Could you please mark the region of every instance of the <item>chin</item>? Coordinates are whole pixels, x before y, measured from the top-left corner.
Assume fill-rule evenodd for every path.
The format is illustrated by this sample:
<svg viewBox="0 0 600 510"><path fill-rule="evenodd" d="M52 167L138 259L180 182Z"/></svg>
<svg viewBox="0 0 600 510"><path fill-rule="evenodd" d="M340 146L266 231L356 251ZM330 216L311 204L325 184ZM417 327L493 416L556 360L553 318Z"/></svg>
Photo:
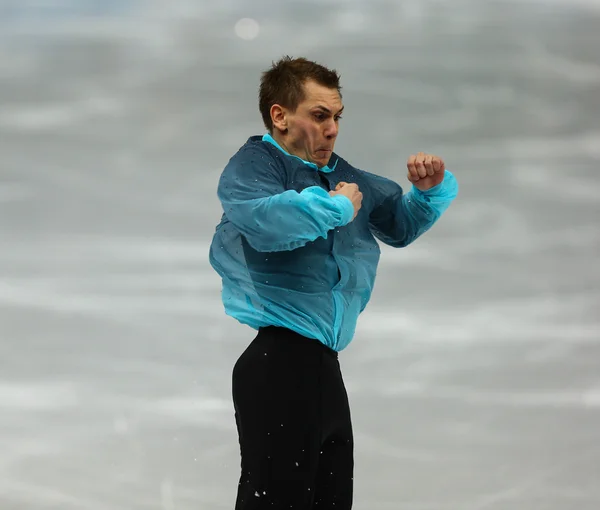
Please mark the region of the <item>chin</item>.
<svg viewBox="0 0 600 510"><path fill-rule="evenodd" d="M332 153L330 153L325 157L314 157L313 162L320 166L326 166L329 162L331 158Z"/></svg>

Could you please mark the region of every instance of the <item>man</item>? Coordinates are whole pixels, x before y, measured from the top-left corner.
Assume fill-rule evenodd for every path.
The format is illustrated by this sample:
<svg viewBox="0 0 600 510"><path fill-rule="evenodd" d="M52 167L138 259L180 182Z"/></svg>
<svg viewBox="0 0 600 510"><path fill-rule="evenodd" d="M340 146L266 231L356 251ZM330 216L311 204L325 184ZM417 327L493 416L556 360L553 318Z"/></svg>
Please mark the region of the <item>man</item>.
<svg viewBox="0 0 600 510"><path fill-rule="evenodd" d="M457 195L457 182L439 157L419 153L408 158L408 178L414 188L406 195L396 182L353 167L333 151L343 107L338 73L306 59L284 57L261 76L259 107L267 132L264 136L252 136L230 160L220 178L217 193L224 211L210 249L210 263L223 279L222 298L226 313L259 332L233 367L233 399L241 453L241 470L235 510L282 509L351 509L353 494L353 439L350 410L337 355L352 341L358 316L370 300L380 254L377 240L395 247L406 247L431 227Z"/></svg>

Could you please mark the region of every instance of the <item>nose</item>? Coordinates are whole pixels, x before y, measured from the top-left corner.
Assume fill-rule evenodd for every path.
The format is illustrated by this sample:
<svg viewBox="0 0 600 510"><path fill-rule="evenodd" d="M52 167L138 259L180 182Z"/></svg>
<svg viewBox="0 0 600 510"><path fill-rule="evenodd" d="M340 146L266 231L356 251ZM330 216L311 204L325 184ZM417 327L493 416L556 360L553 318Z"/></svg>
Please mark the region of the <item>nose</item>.
<svg viewBox="0 0 600 510"><path fill-rule="evenodd" d="M334 119L330 119L326 124L325 130L324 133L325 137L329 140L331 140L337 137L339 129L339 125L338 124Z"/></svg>

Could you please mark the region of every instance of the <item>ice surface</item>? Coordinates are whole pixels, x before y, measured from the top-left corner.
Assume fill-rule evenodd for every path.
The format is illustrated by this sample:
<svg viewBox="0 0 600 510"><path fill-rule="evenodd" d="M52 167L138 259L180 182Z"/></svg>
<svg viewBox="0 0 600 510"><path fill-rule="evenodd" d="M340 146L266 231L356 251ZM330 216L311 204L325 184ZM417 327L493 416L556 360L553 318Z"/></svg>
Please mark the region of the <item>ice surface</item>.
<svg viewBox="0 0 600 510"><path fill-rule="evenodd" d="M420 149L441 155L462 184L459 198L432 232L404 251L384 248L374 299L360 321L355 340L341 356L356 432L355 509L360 510L597 510L600 506L600 200L600 14L596 2L443 0L290 2L261 1L177 2L173 9L158 1L3 2L0 11L0 507L4 510L216 510L233 508L240 464L230 396L231 367L254 333L224 316L219 298L220 282L207 263L207 248L220 212L215 193L217 176L228 159L250 135L263 133L255 100L260 71L282 54L305 55L335 67L342 73L346 109L337 150L355 165L396 179L405 186L405 158ZM234 23L248 16L260 23L260 35L250 42L235 36Z"/></svg>

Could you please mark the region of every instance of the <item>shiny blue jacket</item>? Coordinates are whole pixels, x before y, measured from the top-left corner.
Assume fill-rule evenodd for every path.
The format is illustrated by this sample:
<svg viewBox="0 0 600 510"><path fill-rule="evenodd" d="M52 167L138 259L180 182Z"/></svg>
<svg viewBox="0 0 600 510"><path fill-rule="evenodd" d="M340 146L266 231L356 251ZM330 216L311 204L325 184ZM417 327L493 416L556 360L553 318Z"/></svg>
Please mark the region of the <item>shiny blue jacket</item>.
<svg viewBox="0 0 600 510"><path fill-rule="evenodd" d="M431 228L457 195L458 185L452 173L446 170L443 183L423 193L414 187L406 195L398 184L386 178L355 168L334 153L326 167L320 168L286 152L268 135L252 136L229 161L220 177L217 194L223 208L222 218L216 229L209 252L209 262L222 279L222 298L226 314L255 329L268 325L283 326L308 337L317 339L336 351L344 349L352 340L359 315L366 307L373 289L380 253L377 240L394 247L405 247ZM350 200L343 196L331 197L328 193L341 181L356 183L363 194L362 208L352 222L354 211Z"/></svg>

